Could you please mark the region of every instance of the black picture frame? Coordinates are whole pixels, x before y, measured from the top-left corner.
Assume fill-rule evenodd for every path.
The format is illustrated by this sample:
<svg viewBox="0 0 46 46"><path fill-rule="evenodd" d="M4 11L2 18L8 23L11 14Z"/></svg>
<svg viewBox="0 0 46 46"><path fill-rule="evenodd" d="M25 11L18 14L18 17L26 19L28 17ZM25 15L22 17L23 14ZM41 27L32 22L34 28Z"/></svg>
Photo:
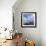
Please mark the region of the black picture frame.
<svg viewBox="0 0 46 46"><path fill-rule="evenodd" d="M26 28L30 27L33 28L37 27L37 12L21 12L21 26L22 28Z"/></svg>

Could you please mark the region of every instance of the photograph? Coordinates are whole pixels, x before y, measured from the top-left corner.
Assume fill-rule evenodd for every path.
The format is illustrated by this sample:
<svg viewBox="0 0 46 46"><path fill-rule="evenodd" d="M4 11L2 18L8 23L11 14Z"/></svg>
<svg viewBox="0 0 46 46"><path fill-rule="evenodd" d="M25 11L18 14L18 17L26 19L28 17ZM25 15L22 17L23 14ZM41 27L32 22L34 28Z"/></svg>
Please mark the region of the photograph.
<svg viewBox="0 0 46 46"><path fill-rule="evenodd" d="M36 12L21 12L21 27L36 27Z"/></svg>

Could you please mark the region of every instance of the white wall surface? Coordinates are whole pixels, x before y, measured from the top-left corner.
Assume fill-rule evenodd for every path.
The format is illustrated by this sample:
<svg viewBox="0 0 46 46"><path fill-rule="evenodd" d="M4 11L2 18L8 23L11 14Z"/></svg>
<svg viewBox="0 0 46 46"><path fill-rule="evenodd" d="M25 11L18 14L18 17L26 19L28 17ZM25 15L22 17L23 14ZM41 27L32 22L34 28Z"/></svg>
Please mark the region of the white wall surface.
<svg viewBox="0 0 46 46"><path fill-rule="evenodd" d="M42 46L46 46L46 0L41 0L41 12L40 21L41 25L40 23L41 27L41 36L42 40L41 38L42 42Z"/></svg>
<svg viewBox="0 0 46 46"><path fill-rule="evenodd" d="M14 11L13 10L14 14L15 23L14 21L15 26L15 30L18 30L18 32L22 32L23 34L24 39L26 39L27 36L27 39L30 39L34 41L36 45L37 46L41 46L41 35L40 31L41 33L40 26L40 21L41 9L41 1L39 0L27 0L23 1L17 8L16 5L13 5L16 7L13 9ZM37 12L37 27L35 28L21 28L21 12Z"/></svg>
<svg viewBox="0 0 46 46"><path fill-rule="evenodd" d="M10 30L12 29L12 23L14 22L12 21L12 15L14 15L12 14L12 7L16 1L16 0L0 0L0 28L3 27L4 28L5 27L5 28L8 28ZM0 33L1 33L0 35L0 38L5 38L5 36L8 36L8 35L10 36L10 32L8 31L8 32L6 32L0 29ZM9 38L9 37L6 37ZM2 31L3 31L3 32ZM2 33L1 32L2 32ZM9 32L9 33L8 32Z"/></svg>
<svg viewBox="0 0 46 46"><path fill-rule="evenodd" d="M15 10L14 14L15 16L15 23L14 21L15 25L15 29L19 30L18 31L18 32L22 32L23 33L25 38L27 37L28 39L32 39L37 42L34 43L38 46L46 46L46 0L25 0L25 2L24 0L22 4L21 2L20 5L17 5L17 8L15 4L13 10ZM37 13L37 28L21 28L21 12L23 12L24 11L30 11L28 12L36 11ZM40 44L42 45L39 45Z"/></svg>
<svg viewBox="0 0 46 46"><path fill-rule="evenodd" d="M16 1L17 0L0 0L0 27L8 27L6 28L12 29L12 7Z"/></svg>

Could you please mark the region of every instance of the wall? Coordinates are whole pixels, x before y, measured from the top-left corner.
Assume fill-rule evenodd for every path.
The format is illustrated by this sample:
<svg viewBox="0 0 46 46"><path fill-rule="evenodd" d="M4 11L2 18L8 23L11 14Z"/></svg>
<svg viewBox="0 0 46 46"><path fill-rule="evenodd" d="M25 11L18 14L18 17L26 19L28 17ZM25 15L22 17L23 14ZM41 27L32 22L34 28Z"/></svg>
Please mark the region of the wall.
<svg viewBox="0 0 46 46"><path fill-rule="evenodd" d="M42 46L46 46L46 0L42 0L41 3L41 14L40 19L41 31L41 36L42 40L41 38L42 43Z"/></svg>
<svg viewBox="0 0 46 46"><path fill-rule="evenodd" d="M9 31L5 32L5 31L3 31L4 29L1 28L2 26L3 28L5 27L5 28L8 28L10 30L11 30L13 25L12 25L13 21L12 21L12 16L13 14L12 14L12 6L14 5L15 2L16 2L16 0L0 0L0 32L1 34L0 34L0 38L5 38L5 34L6 36L10 35L10 32ZM9 37L6 37L9 38ZM3 31L3 32L2 31ZM1 32L2 32L2 33Z"/></svg>
<svg viewBox="0 0 46 46"><path fill-rule="evenodd" d="M7 27L8 29L12 29L12 8L13 4L17 1L15 0L0 0L0 27Z"/></svg>
<svg viewBox="0 0 46 46"><path fill-rule="evenodd" d="M36 46L41 46L41 36L40 31L41 33L40 26L40 21L41 9L41 1L39 0L26 0L22 2L22 4L21 2L19 6L18 4L16 8L16 5L14 5L13 10L14 15L14 19L15 21L14 22L15 26L15 30L18 30L18 32L22 32L23 34L24 39L27 39L25 38L33 40L35 42ZM21 28L21 12L37 12L37 27L35 28Z"/></svg>

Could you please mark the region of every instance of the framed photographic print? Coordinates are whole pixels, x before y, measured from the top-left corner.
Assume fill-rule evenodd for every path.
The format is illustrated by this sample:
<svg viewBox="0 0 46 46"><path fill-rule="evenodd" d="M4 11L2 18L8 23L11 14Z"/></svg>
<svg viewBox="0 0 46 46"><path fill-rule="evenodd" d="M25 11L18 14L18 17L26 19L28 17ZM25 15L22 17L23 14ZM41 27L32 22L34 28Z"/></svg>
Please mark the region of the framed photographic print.
<svg viewBox="0 0 46 46"><path fill-rule="evenodd" d="M36 27L37 27L37 13L35 12L21 12L21 27L33 27L31 28Z"/></svg>

